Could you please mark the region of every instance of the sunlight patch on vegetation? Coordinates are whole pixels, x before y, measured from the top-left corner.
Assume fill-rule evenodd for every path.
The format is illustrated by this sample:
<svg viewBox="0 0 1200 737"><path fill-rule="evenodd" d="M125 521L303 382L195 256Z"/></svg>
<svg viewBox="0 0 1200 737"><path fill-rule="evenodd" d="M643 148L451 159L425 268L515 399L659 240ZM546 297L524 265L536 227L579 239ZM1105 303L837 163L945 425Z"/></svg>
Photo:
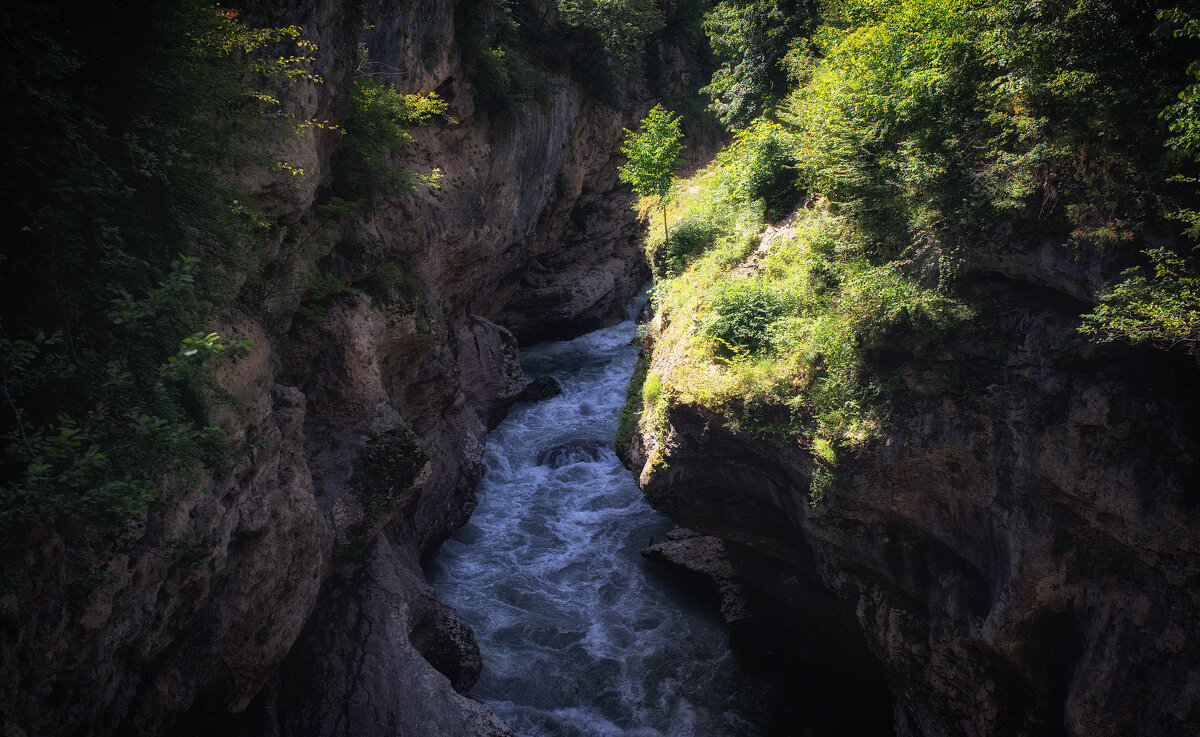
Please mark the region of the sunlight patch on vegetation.
<svg viewBox="0 0 1200 737"><path fill-rule="evenodd" d="M814 495L838 479L838 458L886 434L905 388L902 368L939 360L953 328L971 317L961 280L976 251L1008 249L1010 239L1053 239L1078 255L1089 249L1108 259L1144 264L1101 294L1098 308L1082 319L1082 332L1097 340L1195 348L1200 331L1197 267L1188 242L1148 248L1146 236L1172 219L1194 225L1199 174L1190 141L1199 65L1184 41L1200 33L1188 15L1106 0L843 0L817 3L741 0L718 3L704 21L722 66L709 90L721 120L738 125L731 142L707 169L678 184L666 215L677 225L669 240L651 230L646 248L658 282L654 364L668 406L695 403L744 432L794 438L814 455ZM646 403L643 430L664 428L660 411ZM792 25L759 22L792 11ZM662 204L652 198L641 202L646 213Z"/></svg>
<svg viewBox="0 0 1200 737"><path fill-rule="evenodd" d="M920 351L971 312L961 304L913 280L896 264L877 259L850 219L835 213L824 200L796 210L787 222L764 229L767 203L792 191L796 183L778 168L790 149L782 128L757 122L707 169L681 183L671 216L704 236L688 240L686 247L663 245L661 234L648 240L653 263L664 264L656 290L658 343L652 372L643 391L646 429L661 425L662 395L674 403L699 404L746 433L790 436L816 450L818 463L835 467L839 449L858 447L880 436L888 420L882 396L893 389L869 367L871 352L885 349Z"/></svg>

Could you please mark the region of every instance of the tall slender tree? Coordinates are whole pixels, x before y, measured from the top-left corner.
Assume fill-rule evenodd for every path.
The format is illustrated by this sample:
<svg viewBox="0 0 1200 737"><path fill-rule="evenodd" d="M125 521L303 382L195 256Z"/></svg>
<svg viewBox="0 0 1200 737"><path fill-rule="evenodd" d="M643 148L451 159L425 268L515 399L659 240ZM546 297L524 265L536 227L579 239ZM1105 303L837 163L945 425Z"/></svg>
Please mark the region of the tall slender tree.
<svg viewBox="0 0 1200 737"><path fill-rule="evenodd" d="M678 167L683 163L679 155L684 148L679 116L668 110L657 104L647 115L636 132L625 129L626 139L621 150L628 160L619 170L619 179L630 184L640 197L658 196L663 211L664 233L664 245L669 241L667 222L667 207Z"/></svg>

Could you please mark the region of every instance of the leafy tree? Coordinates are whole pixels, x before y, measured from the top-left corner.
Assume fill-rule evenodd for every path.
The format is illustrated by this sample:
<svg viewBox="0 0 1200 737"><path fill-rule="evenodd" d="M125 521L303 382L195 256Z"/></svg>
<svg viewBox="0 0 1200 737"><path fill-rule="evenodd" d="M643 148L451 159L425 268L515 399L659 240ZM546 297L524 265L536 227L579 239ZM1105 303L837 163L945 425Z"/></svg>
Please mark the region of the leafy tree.
<svg viewBox="0 0 1200 737"><path fill-rule="evenodd" d="M569 27L584 29L597 34L601 39L605 50L616 63L627 71L641 69L644 42L649 35L663 27L663 18L654 0L557 0L559 19Z"/></svg>
<svg viewBox="0 0 1200 737"><path fill-rule="evenodd" d="M630 184L640 197L658 197L663 211L664 231L664 242L670 241L667 226L667 205L677 171L682 162L679 155L683 148L680 118L657 104L642 122L636 133L625 129L626 139L621 151L629 160L619 168L619 179Z"/></svg>
<svg viewBox="0 0 1200 737"><path fill-rule="evenodd" d="M704 20L704 29L708 35L714 54L722 64L714 74L710 85L702 91L712 96L714 110L722 122L731 127L743 126L772 106L786 94L788 89L788 74L783 62L793 44L808 31L816 14L817 3L813 0L728 0L717 4Z"/></svg>
<svg viewBox="0 0 1200 737"><path fill-rule="evenodd" d="M1186 70L1191 82L1178 93L1177 100L1163 110L1159 116L1169 121L1169 128L1175 135L1165 142L1170 148L1190 150L1200 144L1200 58L1191 62ZM1200 21L1177 9L1169 11L1160 11L1157 17L1174 23L1179 26L1174 32L1174 37L1200 38Z"/></svg>
<svg viewBox="0 0 1200 737"><path fill-rule="evenodd" d="M1100 303L1093 312L1083 316L1080 332L1100 342L1126 341L1132 343L1148 342L1162 349L1184 346L1190 353L1196 353L1200 343L1200 280L1193 259L1184 259L1164 249L1154 249L1146 252L1153 262L1154 274L1149 280L1139 268L1124 271L1125 279L1100 296Z"/></svg>
<svg viewBox="0 0 1200 737"><path fill-rule="evenodd" d="M1183 347L1193 354L1200 348L1200 261L1194 254L1180 255L1162 248L1145 250L1154 274L1148 279L1143 268L1131 268L1122 273L1123 279L1100 295L1100 302L1092 312L1083 316L1079 331L1099 342L1125 341L1136 344L1149 343L1161 349ZM1168 123L1172 135L1163 142L1167 148L1184 154L1192 165L1200 158L1200 83L1200 60L1193 60L1185 70L1190 83L1178 92L1177 99L1162 110L1159 116ZM1200 38L1200 21L1178 9L1158 11L1158 18L1176 25L1173 35L1177 38ZM1184 235L1193 239L1200 238L1200 211L1186 206L1167 214L1186 225ZM1194 176L1174 175L1167 180L1194 185L1200 179Z"/></svg>
<svg viewBox="0 0 1200 737"><path fill-rule="evenodd" d="M451 124L455 122L449 115L447 103L434 93L423 95L398 93L392 86L364 77L354 81L350 98L350 105L344 125L346 133L335 152L331 166L333 171L333 196L359 207L366 207L382 196L395 196L422 184L435 185L440 173L436 170L427 175L419 175L392 164L391 158L403 152L414 140L405 128L421 124L436 116Z"/></svg>

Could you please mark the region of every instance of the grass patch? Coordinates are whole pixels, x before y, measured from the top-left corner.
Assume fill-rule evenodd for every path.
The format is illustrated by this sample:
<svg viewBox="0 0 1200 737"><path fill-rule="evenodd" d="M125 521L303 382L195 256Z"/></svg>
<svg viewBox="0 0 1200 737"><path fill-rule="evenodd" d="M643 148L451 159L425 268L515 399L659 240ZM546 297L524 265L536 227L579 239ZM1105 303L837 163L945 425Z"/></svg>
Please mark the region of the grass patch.
<svg viewBox="0 0 1200 737"><path fill-rule="evenodd" d="M615 447L618 457L627 468L631 467L630 449L644 411L643 388L646 382L650 364L649 353L642 352L639 356L630 382L626 390L625 402L621 411L615 442Z"/></svg>
<svg viewBox="0 0 1200 737"><path fill-rule="evenodd" d="M854 222L821 199L793 212L787 223L768 229L765 221L771 206L763 191L779 193L782 179L761 175L762 186L753 185L748 174L748 147L768 148L770 167L787 159L785 134L775 129L738 139L709 168L684 181L672 209L676 222L702 224L704 247L664 246L660 235L647 243L651 254L687 254L659 273L655 357L640 391L643 409L668 402L696 404L724 419L730 427L754 435L790 436L812 449L814 456L814 501L837 479L839 452L863 446L881 435L888 422L889 396L896 388L871 367L872 355L901 353L917 357L937 344L946 331L971 314L966 307L908 274L903 263L880 258Z"/></svg>

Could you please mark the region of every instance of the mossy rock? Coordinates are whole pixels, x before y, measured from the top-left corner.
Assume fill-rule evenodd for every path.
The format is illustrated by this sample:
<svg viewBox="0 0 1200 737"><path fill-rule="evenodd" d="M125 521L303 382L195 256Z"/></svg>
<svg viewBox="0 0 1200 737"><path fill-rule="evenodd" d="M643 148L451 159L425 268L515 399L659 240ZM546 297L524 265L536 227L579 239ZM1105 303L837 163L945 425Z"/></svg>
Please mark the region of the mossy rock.
<svg viewBox="0 0 1200 737"><path fill-rule="evenodd" d="M355 458L351 486L368 511L387 502L398 500L412 485L428 457L419 437L411 427L403 425L385 432L373 435Z"/></svg>

